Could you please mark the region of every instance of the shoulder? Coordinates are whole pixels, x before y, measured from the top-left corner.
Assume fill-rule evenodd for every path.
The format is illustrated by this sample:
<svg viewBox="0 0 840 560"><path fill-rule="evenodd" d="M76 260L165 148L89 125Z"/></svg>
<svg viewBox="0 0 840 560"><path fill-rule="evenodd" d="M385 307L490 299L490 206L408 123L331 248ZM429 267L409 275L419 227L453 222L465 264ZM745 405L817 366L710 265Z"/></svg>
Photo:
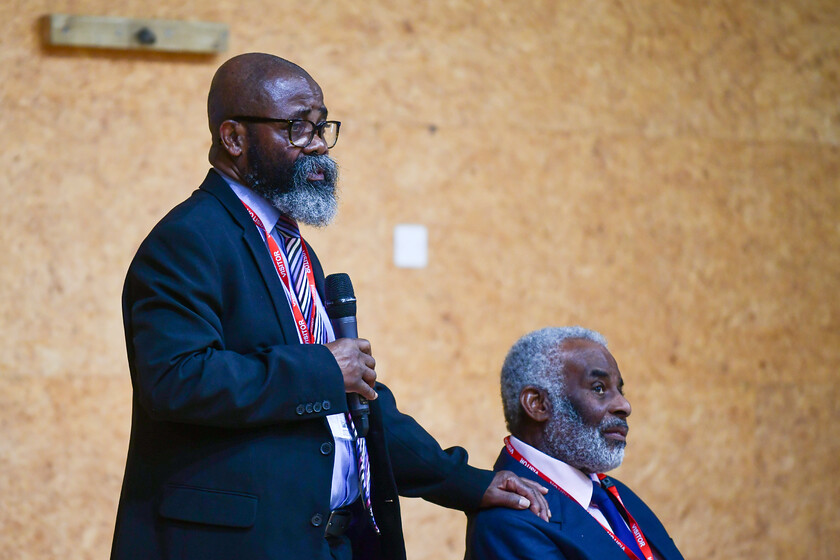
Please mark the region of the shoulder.
<svg viewBox="0 0 840 560"><path fill-rule="evenodd" d="M225 181L216 171L211 169L199 187L185 200L170 210L157 224L152 230L148 237L153 237L175 230L183 232L195 231L210 235L229 225L233 225L242 220L241 216L247 216L246 211L240 202L237 196ZM242 213L236 220L232 214L238 212Z"/></svg>
<svg viewBox="0 0 840 560"><path fill-rule="evenodd" d="M501 507L482 510L471 516L468 523L466 543L468 558L480 559L489 557L503 559L512 558L557 558L560 552L553 534L551 523L544 521L528 510L515 510Z"/></svg>
<svg viewBox="0 0 840 560"><path fill-rule="evenodd" d="M483 530L492 529L493 527L502 526L514 528L521 528L540 527L548 524L529 510L519 510L503 507L495 507L481 510L471 516L471 522L474 526Z"/></svg>
<svg viewBox="0 0 840 560"><path fill-rule="evenodd" d="M140 244L128 269L128 278L139 277L153 278L164 275L187 273L192 277L206 281L224 267L228 261L240 251L242 243L242 229L217 197L203 189L197 189L190 197L173 208L156 224Z"/></svg>
<svg viewBox="0 0 840 560"><path fill-rule="evenodd" d="M527 540L530 535L540 535L549 530L550 523L543 520L529 510L518 510L502 507L496 507L482 510L470 516L469 525L470 536L476 540L491 541L506 541L511 540L518 541Z"/></svg>
<svg viewBox="0 0 840 560"><path fill-rule="evenodd" d="M211 232L227 223L232 222L228 212L220 201L216 197L204 190L198 189L193 192L191 196L170 210L155 226L151 231L150 236L173 230L190 230Z"/></svg>
<svg viewBox="0 0 840 560"><path fill-rule="evenodd" d="M152 229L140 245L138 253L163 249L176 251L180 248L185 248L192 244L199 243L207 250L212 250L220 238L228 237L232 234L241 234L242 229L233 218L227 208L217 197L203 189L197 189L188 198L171 209Z"/></svg>

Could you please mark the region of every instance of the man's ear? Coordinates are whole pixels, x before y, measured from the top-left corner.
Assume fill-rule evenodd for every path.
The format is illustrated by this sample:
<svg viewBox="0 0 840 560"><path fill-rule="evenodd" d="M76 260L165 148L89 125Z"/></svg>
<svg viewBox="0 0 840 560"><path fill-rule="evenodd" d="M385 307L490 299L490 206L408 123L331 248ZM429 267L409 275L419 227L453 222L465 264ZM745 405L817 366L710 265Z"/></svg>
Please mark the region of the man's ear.
<svg viewBox="0 0 840 560"><path fill-rule="evenodd" d="M532 386L527 386L521 391L519 399L520 405L528 417L535 422L542 423L548 420L551 416L551 404L546 390Z"/></svg>
<svg viewBox="0 0 840 560"><path fill-rule="evenodd" d="M242 154L245 148L246 138L244 132L244 128L242 124L232 120L225 120L220 126L220 143L223 148L232 158L236 158Z"/></svg>

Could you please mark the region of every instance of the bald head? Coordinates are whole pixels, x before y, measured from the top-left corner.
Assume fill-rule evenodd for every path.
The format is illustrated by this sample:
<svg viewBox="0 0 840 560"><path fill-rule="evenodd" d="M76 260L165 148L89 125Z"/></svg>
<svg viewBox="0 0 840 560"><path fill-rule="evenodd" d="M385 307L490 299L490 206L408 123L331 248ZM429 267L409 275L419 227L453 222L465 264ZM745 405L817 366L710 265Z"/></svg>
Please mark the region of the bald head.
<svg viewBox="0 0 840 560"><path fill-rule="evenodd" d="M232 58L224 63L217 71L212 81L208 97L208 119L213 144L210 155L211 163L214 159L214 152L219 146L220 126L225 119L238 115L266 116L277 117L271 112L278 101L282 100L285 91L292 84L303 81L320 92L319 86L303 68L285 59L265 53L246 53Z"/></svg>

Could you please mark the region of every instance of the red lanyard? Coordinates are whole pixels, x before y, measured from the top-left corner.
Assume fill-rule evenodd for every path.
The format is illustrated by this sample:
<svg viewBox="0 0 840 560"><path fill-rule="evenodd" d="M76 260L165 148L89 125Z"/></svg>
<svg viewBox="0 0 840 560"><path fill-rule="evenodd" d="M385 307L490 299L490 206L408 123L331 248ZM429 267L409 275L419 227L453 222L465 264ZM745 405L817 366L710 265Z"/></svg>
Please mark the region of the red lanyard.
<svg viewBox="0 0 840 560"><path fill-rule="evenodd" d="M630 528L636 539L637 543L645 556L645 560L654 560L652 551L635 520L624 505L618 493L617 489L614 485L609 484L606 489L617 498L629 521ZM512 445L509 436L504 439L507 452L517 461L548 483L554 488L577 503L572 497L555 482L539 470L520 454ZM621 549L625 552L630 559L635 560L639 559L610 529L603 527ZM603 474L598 474L599 481L607 477Z"/></svg>
<svg viewBox="0 0 840 560"><path fill-rule="evenodd" d="M304 318L290 280L284 252L276 241L266 230L261 220L247 204L243 202L253 221L265 236L274 266L282 282L293 313L300 341L305 344L313 343L310 325ZM307 249L301 238L303 266L312 299L312 318L318 312L316 303L318 295Z"/></svg>
<svg viewBox="0 0 840 560"><path fill-rule="evenodd" d="M629 522L628 524L636 540L637 544L644 555L646 560L655 560L651 549L638 524L624 505L616 487L609 480L605 485L606 490L612 494L616 498L622 509L626 515ZM597 476L601 482L608 477L604 474L600 472ZM625 552L635 557L629 550L625 549ZM613 534L613 539L617 539Z"/></svg>

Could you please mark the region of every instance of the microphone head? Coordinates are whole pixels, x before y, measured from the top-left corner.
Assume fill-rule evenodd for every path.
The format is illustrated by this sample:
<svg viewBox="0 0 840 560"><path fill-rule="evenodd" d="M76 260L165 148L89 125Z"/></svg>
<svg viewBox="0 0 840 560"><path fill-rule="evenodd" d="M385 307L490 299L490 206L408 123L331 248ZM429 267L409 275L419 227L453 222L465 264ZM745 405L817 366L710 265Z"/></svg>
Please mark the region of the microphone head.
<svg viewBox="0 0 840 560"><path fill-rule="evenodd" d="M356 315L356 300L351 280L348 274L344 273L335 273L327 276L325 280L325 306L328 316L332 319L342 318Z"/></svg>

